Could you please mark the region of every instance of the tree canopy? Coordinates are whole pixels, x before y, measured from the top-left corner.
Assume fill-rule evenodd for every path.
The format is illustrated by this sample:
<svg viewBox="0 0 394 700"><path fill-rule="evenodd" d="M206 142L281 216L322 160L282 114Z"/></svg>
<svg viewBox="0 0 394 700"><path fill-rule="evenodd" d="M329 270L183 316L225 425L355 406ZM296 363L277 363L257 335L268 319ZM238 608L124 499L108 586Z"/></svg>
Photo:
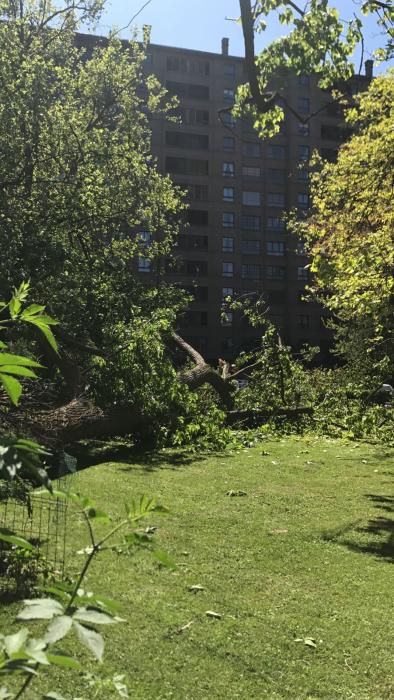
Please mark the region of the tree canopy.
<svg viewBox="0 0 394 700"><path fill-rule="evenodd" d="M354 131L352 138L340 148L337 163L327 163L312 177L311 190L313 205L312 214L306 222L299 225L298 229L306 239L312 259L311 269L315 274L314 288L321 302L339 321L348 334L357 330L356 338L362 352L380 349L383 354L393 347L394 275L394 214L393 210L394 136L394 72L375 79L367 92L354 96L355 104L347 113L346 121Z"/></svg>

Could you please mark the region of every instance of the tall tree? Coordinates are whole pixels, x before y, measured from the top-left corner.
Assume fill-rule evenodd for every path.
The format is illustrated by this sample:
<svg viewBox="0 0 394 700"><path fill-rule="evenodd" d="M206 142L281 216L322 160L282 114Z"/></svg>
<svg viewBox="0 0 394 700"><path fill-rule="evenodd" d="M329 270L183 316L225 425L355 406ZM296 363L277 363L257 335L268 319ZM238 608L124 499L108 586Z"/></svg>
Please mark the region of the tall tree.
<svg viewBox="0 0 394 700"><path fill-rule="evenodd" d="M302 2L290 0L258 0L253 3L249 0L239 0L244 41L248 82L238 90L237 113L250 113L254 121L255 127L264 138L277 133L285 111L295 109L287 102L285 84L287 71L297 74L317 74L319 87L331 88L339 82L349 79L355 71L351 57L357 45L363 46L363 16L373 13L385 37L385 46L378 52L380 58L389 58L393 53L394 29L394 8L392 0L383 1L371 0L354 4L355 13L350 21L342 20L336 7L327 0L310 0ZM255 53L254 32L263 33L275 16L288 29L288 33L272 42L259 53ZM305 121L314 115L297 115L300 122Z"/></svg>
<svg viewBox="0 0 394 700"><path fill-rule="evenodd" d="M387 75L375 79L367 92L356 96L354 107L347 112L347 121L354 131L352 138L340 149L337 164L326 163L313 177L311 185L313 205L312 214L308 220L298 224L297 229L306 239L312 259L311 268L315 275L313 288L319 299L339 322L339 343L346 356L357 357L364 362L370 358L370 364L380 362L383 376L394 372L394 222L393 198L394 178L394 72Z"/></svg>
<svg viewBox="0 0 394 700"><path fill-rule="evenodd" d="M120 42L114 34L88 48L79 47L76 32L83 20L85 25L94 22L102 9L102 0L79 0L59 5L33 0L0 0L0 160L0 291L7 298L13 286L29 278L32 297L41 301L60 322L63 345L72 351L44 358L45 364L53 363L62 371L67 384L67 399L80 392L88 382L92 393L108 403L121 400L144 401L150 394L145 387L159 383L166 373L159 365L159 355L163 352L161 337L175 321L180 295L163 283L150 290L134 274L139 255L146 266L171 251L183 206L181 196L168 177L161 175L151 154L149 120L152 115L164 114L172 105L158 81L144 70L145 44Z"/></svg>

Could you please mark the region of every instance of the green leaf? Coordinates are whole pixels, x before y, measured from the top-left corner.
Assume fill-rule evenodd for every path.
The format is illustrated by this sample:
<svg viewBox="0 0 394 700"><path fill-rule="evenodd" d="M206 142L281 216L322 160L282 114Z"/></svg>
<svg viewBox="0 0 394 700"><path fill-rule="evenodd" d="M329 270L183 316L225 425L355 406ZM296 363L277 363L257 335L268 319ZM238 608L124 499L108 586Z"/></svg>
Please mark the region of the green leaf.
<svg viewBox="0 0 394 700"><path fill-rule="evenodd" d="M43 366L36 361L30 358L9 353L0 353L0 365L15 365L40 368Z"/></svg>
<svg viewBox="0 0 394 700"><path fill-rule="evenodd" d="M43 700L65 700L67 699L63 696L55 692L49 692L43 696Z"/></svg>
<svg viewBox="0 0 394 700"><path fill-rule="evenodd" d="M79 608L75 614L74 612L73 619L75 620L92 624L104 625L111 624L116 624L117 622L124 621L120 618L114 617L106 613L97 610L86 608Z"/></svg>
<svg viewBox="0 0 394 700"><path fill-rule="evenodd" d="M4 638L4 643L5 649L9 657L18 652L23 648L25 643L27 640L29 633L28 629L23 628L13 635L9 635Z"/></svg>
<svg viewBox="0 0 394 700"><path fill-rule="evenodd" d="M29 658L39 664L44 665L51 665L44 650L46 646L45 642L42 640L30 639L26 646L25 651Z"/></svg>
<svg viewBox="0 0 394 700"><path fill-rule="evenodd" d="M35 551L36 548L29 542L23 538L19 536L12 534L6 529L0 528L0 540L16 546L18 548L30 551Z"/></svg>
<svg viewBox="0 0 394 700"><path fill-rule="evenodd" d="M75 659L69 656L61 654L53 653L47 653L47 657L50 663L50 664L64 668L75 669L80 669L80 663Z"/></svg>
<svg viewBox="0 0 394 700"><path fill-rule="evenodd" d="M47 644L53 644L65 637L71 628L72 624L72 617L63 615L53 619L48 628L44 636L44 640L45 640Z"/></svg>
<svg viewBox="0 0 394 700"><path fill-rule="evenodd" d="M103 657L104 649L104 640L102 636L94 630L88 628L74 621L73 624L77 632L78 637L82 644L84 644L92 653L97 660L101 662Z"/></svg>
<svg viewBox="0 0 394 700"><path fill-rule="evenodd" d="M17 406L22 392L22 386L20 382L13 377L5 374L3 375L0 371L0 382L8 395L11 401Z"/></svg>
<svg viewBox="0 0 394 700"><path fill-rule="evenodd" d="M1 686L3 687L0 687L0 700L8 700L12 698L12 696L5 686Z"/></svg>
<svg viewBox="0 0 394 700"><path fill-rule="evenodd" d="M63 615L63 606L57 601L50 598L44 598L42 599L24 600L25 606L16 618L19 620L44 619L51 619L56 615Z"/></svg>
<svg viewBox="0 0 394 700"><path fill-rule="evenodd" d="M23 310L23 311L20 315L20 319L25 320L29 317L41 313L45 310L45 306L40 305L36 304L31 304Z"/></svg>
<svg viewBox="0 0 394 700"><path fill-rule="evenodd" d="M99 522L108 524L112 521L111 520L110 516L105 512L97 509L93 507L89 507L86 511L87 516L88 515L89 519L93 519Z"/></svg>
<svg viewBox="0 0 394 700"><path fill-rule="evenodd" d="M34 325L42 332L49 344L56 353L58 353L58 348L56 340L49 326L52 325L58 324L58 321L48 316L42 316L35 316L27 318L26 321Z"/></svg>
<svg viewBox="0 0 394 700"><path fill-rule="evenodd" d="M0 365L0 373L3 374L3 373L7 374L20 376L32 378L38 378L35 372L28 368L23 366L13 365Z"/></svg>

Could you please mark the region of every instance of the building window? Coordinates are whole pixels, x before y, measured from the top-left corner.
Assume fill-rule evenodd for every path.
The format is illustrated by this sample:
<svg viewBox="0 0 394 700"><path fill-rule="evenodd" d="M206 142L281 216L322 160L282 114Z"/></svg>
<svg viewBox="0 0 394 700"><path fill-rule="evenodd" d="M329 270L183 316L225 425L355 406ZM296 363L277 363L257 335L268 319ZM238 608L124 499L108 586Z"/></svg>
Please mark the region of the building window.
<svg viewBox="0 0 394 700"><path fill-rule="evenodd" d="M223 287L222 290L222 299L223 301L227 299L228 298L232 298L234 293L234 289L229 287Z"/></svg>
<svg viewBox="0 0 394 700"><path fill-rule="evenodd" d="M228 151L234 151L235 149L235 141L234 137L227 136L223 136L223 150Z"/></svg>
<svg viewBox="0 0 394 700"><path fill-rule="evenodd" d="M260 265L254 264L242 264L241 269L241 277L244 279L252 279L256 280L260 279L261 275L261 270Z"/></svg>
<svg viewBox="0 0 394 700"><path fill-rule="evenodd" d="M242 169L242 175L245 177L260 177L261 175L261 168L259 167L254 167L244 166Z"/></svg>
<svg viewBox="0 0 394 700"><path fill-rule="evenodd" d="M286 224L284 220L280 217L268 217L267 220L267 229L271 230L280 231L285 231L286 229Z"/></svg>
<svg viewBox="0 0 394 700"><path fill-rule="evenodd" d="M235 77L236 73L236 68L235 64L226 63L225 62L223 71L225 77Z"/></svg>
<svg viewBox="0 0 394 700"><path fill-rule="evenodd" d="M277 266L267 266L267 278L270 279L282 280L285 279L286 273L286 269L285 267Z"/></svg>
<svg viewBox="0 0 394 700"><path fill-rule="evenodd" d="M298 76L298 83L300 87L310 87L310 76L308 75L302 74Z"/></svg>
<svg viewBox="0 0 394 700"><path fill-rule="evenodd" d="M178 236L177 243L178 247L183 250L208 250L208 236L193 235L187 234L182 234Z"/></svg>
<svg viewBox="0 0 394 700"><path fill-rule="evenodd" d="M147 231L140 231L138 234L139 241L144 244L146 245L150 243L152 236L151 238L151 233Z"/></svg>
<svg viewBox="0 0 394 700"><path fill-rule="evenodd" d="M308 209L309 207L309 195L305 193L298 193L297 196L297 207L303 209Z"/></svg>
<svg viewBox="0 0 394 700"><path fill-rule="evenodd" d="M208 76L210 72L210 67L209 62L205 61L197 61L188 59L183 57L175 56L167 56L167 60L166 63L168 71L179 72L193 74L198 74Z"/></svg>
<svg viewBox="0 0 394 700"><path fill-rule="evenodd" d="M235 224L235 214L232 212L224 212L222 215L222 223L223 227L228 228L233 228Z"/></svg>
<svg viewBox="0 0 394 700"><path fill-rule="evenodd" d="M234 201L234 197L235 191L233 187L224 187L223 190L223 201L228 202L232 202Z"/></svg>
<svg viewBox="0 0 394 700"><path fill-rule="evenodd" d="M223 162L222 168L222 172L223 176L228 177L234 177L235 175L235 167L234 162Z"/></svg>
<svg viewBox="0 0 394 700"><path fill-rule="evenodd" d="M248 230L260 230L261 224L261 220L259 216L246 215L242 215L241 218L241 228Z"/></svg>
<svg viewBox="0 0 394 700"><path fill-rule="evenodd" d="M189 199L201 201L205 201L208 200L208 186L206 185L192 184L194 185L187 185L188 195Z"/></svg>
<svg viewBox="0 0 394 700"><path fill-rule="evenodd" d="M271 183L280 184L285 184L286 178L287 178L287 174L285 170L273 168L274 169L267 169L267 182Z"/></svg>
<svg viewBox="0 0 394 700"><path fill-rule="evenodd" d="M187 222L191 225L200 226L208 226L208 211L204 210L199 210L189 209L186 214L187 218Z"/></svg>
<svg viewBox="0 0 394 700"><path fill-rule="evenodd" d="M229 311L231 312L223 312L221 315L221 325L224 326L232 326L233 320L233 312Z"/></svg>
<svg viewBox="0 0 394 700"><path fill-rule="evenodd" d="M234 127L236 122L235 118L231 112L222 112L220 115L220 119L224 126L229 127Z"/></svg>
<svg viewBox="0 0 394 700"><path fill-rule="evenodd" d="M222 252L229 253L233 253L234 251L234 239L231 237L223 237L222 240Z"/></svg>
<svg viewBox="0 0 394 700"><path fill-rule="evenodd" d="M298 148L298 159L301 161L308 161L310 158L310 149L309 145L299 145Z"/></svg>
<svg viewBox="0 0 394 700"><path fill-rule="evenodd" d="M190 175L208 175L208 160L202 160L170 157L166 157L165 166L166 172L175 174Z"/></svg>
<svg viewBox="0 0 394 700"><path fill-rule="evenodd" d="M285 243L281 241L268 241L267 244L267 254L272 255L279 256L283 256L285 253Z"/></svg>
<svg viewBox="0 0 394 700"><path fill-rule="evenodd" d="M194 124L201 125L205 126L209 124L209 110L189 109L189 123Z"/></svg>
<svg viewBox="0 0 394 700"><path fill-rule="evenodd" d="M151 262L149 259L139 256L138 259L138 272L145 273L149 273L151 270Z"/></svg>
<svg viewBox="0 0 394 700"><path fill-rule="evenodd" d="M283 208L285 205L285 194L283 193L276 193L268 192L267 195L267 205L273 207L279 207Z"/></svg>
<svg viewBox="0 0 394 700"><path fill-rule="evenodd" d="M277 159L285 159L286 157L286 147L281 145L275 144L271 145L267 145L267 156L268 158Z"/></svg>
<svg viewBox="0 0 394 700"><path fill-rule="evenodd" d="M241 249L243 254L260 254L260 241L256 240L243 240L241 245Z"/></svg>
<svg viewBox="0 0 394 700"><path fill-rule="evenodd" d="M299 168L297 171L297 177L298 181L307 182L309 181L309 171L304 168Z"/></svg>
<svg viewBox="0 0 394 700"><path fill-rule="evenodd" d="M305 113L309 114L310 110L310 102L309 98L305 97L298 97L298 101L297 103L298 107L298 111L301 113Z"/></svg>
<svg viewBox="0 0 394 700"><path fill-rule="evenodd" d="M225 102L233 103L234 101L234 89L226 88L223 91L223 98Z"/></svg>
<svg viewBox="0 0 394 700"><path fill-rule="evenodd" d="M233 277L233 263L231 262L223 262L222 265L222 276L225 277Z"/></svg>
<svg viewBox="0 0 394 700"><path fill-rule="evenodd" d="M295 251L297 255L305 255L307 254L304 243L299 241L296 245L296 249Z"/></svg>
<svg viewBox="0 0 394 700"><path fill-rule="evenodd" d="M299 136L308 137L310 134L310 127L309 122L303 123L305 122L299 122L298 125L298 134Z"/></svg>
<svg viewBox="0 0 394 700"><path fill-rule="evenodd" d="M250 206L260 206L261 202L261 199L260 192L250 191L243 191L242 194L242 204Z"/></svg>
<svg viewBox="0 0 394 700"><path fill-rule="evenodd" d="M310 320L309 315L305 314L299 314L298 317L298 327L304 329L305 329L309 328L310 322Z"/></svg>
<svg viewBox="0 0 394 700"><path fill-rule="evenodd" d="M247 157L258 158L260 157L260 147L259 143L245 142L243 143L242 144L242 154Z"/></svg>
<svg viewBox="0 0 394 700"><path fill-rule="evenodd" d="M169 146L187 149L198 150L209 150L209 135L198 134L170 131L172 132L166 132L165 137L166 145Z"/></svg>
<svg viewBox="0 0 394 700"><path fill-rule="evenodd" d="M308 281L309 277L309 271L306 267L302 266L298 266L297 269L297 279L301 281Z"/></svg>
<svg viewBox="0 0 394 700"><path fill-rule="evenodd" d="M172 94L174 94L181 98L188 98L198 100L209 100L210 94L209 87L205 85L192 84L173 82L175 81L167 81L166 84L167 90Z"/></svg>

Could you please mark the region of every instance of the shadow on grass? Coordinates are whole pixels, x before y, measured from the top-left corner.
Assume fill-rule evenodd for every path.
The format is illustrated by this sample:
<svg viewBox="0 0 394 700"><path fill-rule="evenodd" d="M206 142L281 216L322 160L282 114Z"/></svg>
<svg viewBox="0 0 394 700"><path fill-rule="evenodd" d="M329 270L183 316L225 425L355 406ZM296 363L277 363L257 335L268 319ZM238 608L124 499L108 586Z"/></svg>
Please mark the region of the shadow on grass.
<svg viewBox="0 0 394 700"><path fill-rule="evenodd" d="M365 494L366 498L373 503L375 508L379 511L384 511L384 514L377 513L375 517L371 518L366 525L358 526L360 521L345 525L338 529L327 532L323 534L323 540L334 542L347 547L354 552L371 555L390 563L394 563L394 497L374 494ZM351 536L343 537L351 532L355 533Z"/></svg>
<svg viewBox="0 0 394 700"><path fill-rule="evenodd" d="M105 442L93 441L85 444L81 443L70 447L69 451L77 460L77 472L106 462L121 462L120 470L125 471L143 470L152 471L160 469L175 469L205 460L214 453L198 454L183 449L175 450L153 450L146 446L136 445L126 442ZM225 457L225 454L220 453L220 457Z"/></svg>

